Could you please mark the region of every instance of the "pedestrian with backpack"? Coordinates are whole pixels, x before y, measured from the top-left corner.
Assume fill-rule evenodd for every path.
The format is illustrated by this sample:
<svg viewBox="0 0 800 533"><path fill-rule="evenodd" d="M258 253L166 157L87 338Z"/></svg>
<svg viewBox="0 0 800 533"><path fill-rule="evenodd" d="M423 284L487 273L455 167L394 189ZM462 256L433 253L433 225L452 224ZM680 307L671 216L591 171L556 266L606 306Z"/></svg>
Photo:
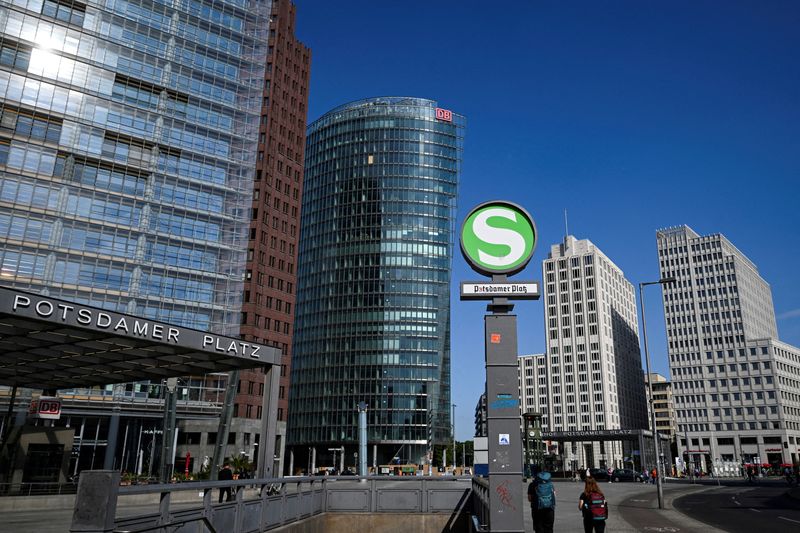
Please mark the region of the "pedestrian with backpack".
<svg viewBox="0 0 800 533"><path fill-rule="evenodd" d="M584 533L603 533L608 515L608 504L603 494L594 478L587 478L584 491L580 496L579 503L579 509L583 515Z"/></svg>
<svg viewBox="0 0 800 533"><path fill-rule="evenodd" d="M539 473L534 480L528 487L528 499L531 504L534 530L535 533L553 533L554 520L555 516L555 492L551 478L551 473L544 471Z"/></svg>

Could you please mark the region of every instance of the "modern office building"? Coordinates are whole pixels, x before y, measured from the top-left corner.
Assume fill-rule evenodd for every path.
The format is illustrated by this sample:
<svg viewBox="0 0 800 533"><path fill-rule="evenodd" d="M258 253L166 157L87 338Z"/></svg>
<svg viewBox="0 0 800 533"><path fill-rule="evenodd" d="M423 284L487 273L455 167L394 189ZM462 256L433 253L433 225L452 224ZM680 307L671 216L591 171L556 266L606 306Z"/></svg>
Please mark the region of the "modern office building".
<svg viewBox="0 0 800 533"><path fill-rule="evenodd" d="M542 263L545 293L545 320L547 351L544 371L546 386L538 391L543 431L557 435L564 432L647 428L647 414L638 337L637 312L633 285L625 278L623 272L592 242L567 236L562 243L553 245L547 259ZM562 460L590 467L623 467L623 459L632 455L631 441L592 441L587 436L586 441L565 443L566 450L559 450Z"/></svg>
<svg viewBox="0 0 800 533"><path fill-rule="evenodd" d="M676 282L663 285L663 298L674 400L678 425L678 448L684 459L707 473L718 462L759 463L777 465L796 462L800 457L800 396L798 392L800 369L800 350L779 341L770 287L760 275L755 265L722 234L699 235L686 225L656 231L661 277L676 277Z"/></svg>
<svg viewBox="0 0 800 533"><path fill-rule="evenodd" d="M56 0L22 0L0 5L0 267L5 285L185 327L237 336L241 325L253 183L258 157L259 126L266 108L263 101L269 42L270 1L198 0L170 5L137 0L81 3ZM81 450L75 466L102 463L109 407L162 397L158 383L138 383L85 391L65 391L61 396L85 403L72 407L67 403L60 424L75 427L77 444L93 441L85 458ZM179 405L195 405L211 419L220 413L214 399L225 381L213 377L184 380L179 386ZM121 424L126 436L119 445L130 450L158 433L161 415L143 402L132 416L148 422L135 427ZM233 448L244 444L236 437Z"/></svg>
<svg viewBox="0 0 800 533"><path fill-rule="evenodd" d="M520 409L520 413L539 413L542 405L547 405L547 377L546 370L547 358L544 354L519 355L518 361Z"/></svg>
<svg viewBox="0 0 800 533"><path fill-rule="evenodd" d="M488 419L486 400L486 394L482 393L479 398L478 402L476 404L474 414L474 437L486 437L488 429L487 427Z"/></svg>
<svg viewBox="0 0 800 533"><path fill-rule="evenodd" d="M652 420L649 416L650 405L653 406L657 429L660 434L669 436L671 440L675 440L677 433L677 424L673 399L672 384L666 377L656 373L652 373L648 375L645 373L645 389L647 394L648 404L648 420ZM648 385L649 381L652 381L653 395L653 400L651 404L650 397L650 391ZM651 423L648 427L652 429Z"/></svg>
<svg viewBox="0 0 800 533"><path fill-rule="evenodd" d="M427 99L395 97L365 99L335 108L310 125L307 139L294 345L291 376L288 431L289 461L292 472L333 465L333 454L344 451L345 465L354 466L358 443L357 403L367 402L369 464L377 466L391 462L424 464L429 443L429 419L433 444L450 442L450 282L455 230L455 213L465 119Z"/></svg>
<svg viewBox="0 0 800 533"><path fill-rule="evenodd" d="M290 1L273 2L269 31L269 55L267 59L256 167L255 186L253 190L244 292L240 330L245 339L279 348L282 353L281 379L278 393L276 459L278 463L275 472L281 472L284 454L295 305L300 212L303 183L308 93L310 75L311 51L294 36L296 8ZM260 438L265 375L260 371L241 371L239 389L234 406L234 429L244 435L251 434L252 438L246 450L250 458L254 458L255 447Z"/></svg>

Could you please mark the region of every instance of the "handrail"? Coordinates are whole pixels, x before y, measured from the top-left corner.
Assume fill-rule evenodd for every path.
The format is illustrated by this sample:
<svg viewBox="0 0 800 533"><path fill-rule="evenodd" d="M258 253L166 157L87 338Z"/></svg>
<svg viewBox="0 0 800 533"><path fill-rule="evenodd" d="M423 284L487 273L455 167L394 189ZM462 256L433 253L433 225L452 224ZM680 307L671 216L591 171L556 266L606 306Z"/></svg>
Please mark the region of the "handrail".
<svg viewBox="0 0 800 533"><path fill-rule="evenodd" d="M69 483L45 482L18 482L16 483L0 483L0 496L8 496L6 497L19 496L50 495L75 494L77 490L77 483L67 482Z"/></svg>

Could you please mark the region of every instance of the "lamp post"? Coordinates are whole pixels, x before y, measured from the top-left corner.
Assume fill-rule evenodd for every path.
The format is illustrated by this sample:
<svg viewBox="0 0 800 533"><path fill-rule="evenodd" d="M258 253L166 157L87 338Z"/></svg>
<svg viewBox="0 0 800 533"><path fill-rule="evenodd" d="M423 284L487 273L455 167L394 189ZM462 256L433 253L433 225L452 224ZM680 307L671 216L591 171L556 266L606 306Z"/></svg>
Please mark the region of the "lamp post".
<svg viewBox="0 0 800 533"><path fill-rule="evenodd" d="M640 302L642 318L642 329L643 339L646 361L646 367L649 398L650 417L653 433L656 463L657 478L656 479L657 487L658 505L659 509L663 509L663 469L660 464L660 445L655 416L653 388L651 376L651 367L646 328L645 308L644 304L643 287L650 285L662 285L676 282L675 277L669 277L653 282L643 282L639 283Z"/></svg>
<svg viewBox="0 0 800 533"><path fill-rule="evenodd" d="M457 458L456 451L456 445L455 422L455 412L456 404L452 403L452 427L453 449L453 475L456 475Z"/></svg>

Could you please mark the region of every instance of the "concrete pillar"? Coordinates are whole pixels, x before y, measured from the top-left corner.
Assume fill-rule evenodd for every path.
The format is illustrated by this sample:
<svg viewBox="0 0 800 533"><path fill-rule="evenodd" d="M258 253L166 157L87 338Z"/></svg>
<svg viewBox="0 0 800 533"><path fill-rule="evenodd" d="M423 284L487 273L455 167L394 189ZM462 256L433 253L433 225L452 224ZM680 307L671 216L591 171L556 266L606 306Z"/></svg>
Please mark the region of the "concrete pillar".
<svg viewBox="0 0 800 533"><path fill-rule="evenodd" d="M230 429L233 407L235 401L239 379L239 370L233 370L228 375L228 381L222 413L219 421L217 433L217 440L215 445L210 468L210 478L213 482L218 479L218 473L224 459L228 441L228 436ZM261 417L266 417L268 413L263 413Z"/></svg>
<svg viewBox="0 0 800 533"><path fill-rule="evenodd" d="M367 404L363 402L358 404L359 413L358 424L359 433L358 466L358 474L361 476L367 476Z"/></svg>
<svg viewBox="0 0 800 533"><path fill-rule="evenodd" d="M264 478L277 477L282 473L274 471L275 446L277 431L278 396L280 380L280 365L273 365L267 368L265 376L265 388L262 403L262 416L261 441L259 445L258 476Z"/></svg>
<svg viewBox="0 0 800 533"><path fill-rule="evenodd" d="M115 470L115 456L117 445L117 439L119 431L120 413L120 406L115 406L112 410L109 426L106 450L103 467L104 470Z"/></svg>
<svg viewBox="0 0 800 533"><path fill-rule="evenodd" d="M98 470L92 471L81 471L75 502L72 520L70 528L70 533L112 533L114 529L114 521L116 510L120 479L119 471Z"/></svg>
<svg viewBox="0 0 800 533"><path fill-rule="evenodd" d="M527 503L523 494L522 447L520 431L518 372L517 324L515 315L506 314L512 308L504 299L494 298L488 309L494 313L485 316L486 388L487 402L487 429L489 453L489 522L493 531L524 532L524 520L523 515ZM493 276L493 282L501 281L499 276Z"/></svg>

